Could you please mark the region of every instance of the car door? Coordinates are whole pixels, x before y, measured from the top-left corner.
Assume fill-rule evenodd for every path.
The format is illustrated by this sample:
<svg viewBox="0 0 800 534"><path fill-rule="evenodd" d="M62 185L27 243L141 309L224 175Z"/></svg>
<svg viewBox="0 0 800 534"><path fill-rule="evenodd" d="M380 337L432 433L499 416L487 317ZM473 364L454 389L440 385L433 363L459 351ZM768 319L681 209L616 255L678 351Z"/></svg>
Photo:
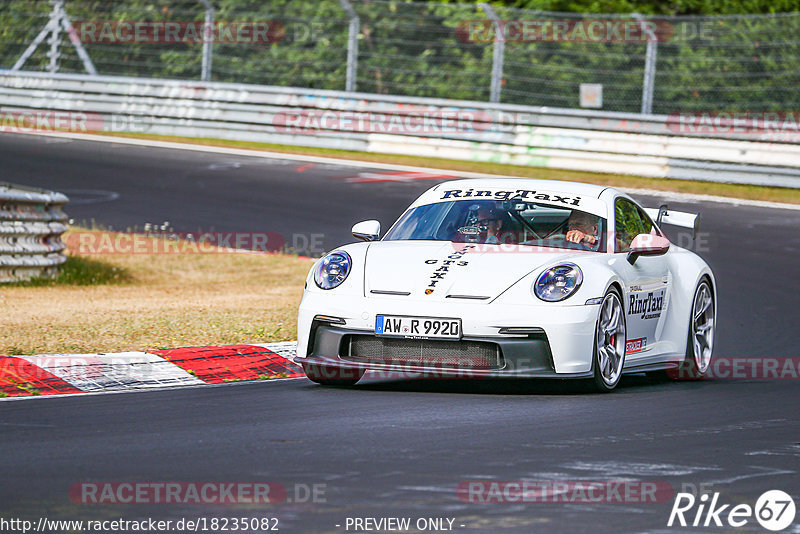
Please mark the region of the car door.
<svg viewBox="0 0 800 534"><path fill-rule="evenodd" d="M660 351L661 334L669 299L669 291L672 281L665 256L639 256L632 266L626 259L632 241L639 234L660 233L649 217L637 204L625 197L618 197L615 201L615 230L614 239L615 255L620 255L617 261L625 284L624 307L626 314L627 335L626 356L628 362L645 363L651 357L656 357Z"/></svg>

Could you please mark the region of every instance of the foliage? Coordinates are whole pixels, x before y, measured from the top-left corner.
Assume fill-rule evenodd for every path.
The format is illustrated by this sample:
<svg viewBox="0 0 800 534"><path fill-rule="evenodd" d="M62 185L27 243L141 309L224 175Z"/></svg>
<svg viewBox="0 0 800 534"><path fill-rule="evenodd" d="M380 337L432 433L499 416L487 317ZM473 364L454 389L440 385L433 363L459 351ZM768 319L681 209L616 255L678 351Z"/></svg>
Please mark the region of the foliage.
<svg viewBox="0 0 800 534"><path fill-rule="evenodd" d="M668 3L661 0L508 0L501 2L492 2L497 4L526 9L561 12L600 13L629 13L636 12L648 15L717 15L790 12L798 10L800 6L796 0L672 0Z"/></svg>
<svg viewBox="0 0 800 534"><path fill-rule="evenodd" d="M666 114L681 110L792 110L798 105L797 88L800 84L800 13L775 14L799 9L797 0L673 0L669 2L646 0L512 0L492 3L501 20L545 21L632 20L607 14L639 12L668 29L657 47L654 112ZM488 101L494 42L469 40L461 30L470 21L487 21L487 15L477 4L412 2L393 0L350 0L359 16L357 92ZM276 37L269 42L213 42L212 81L338 90L345 88L349 19L337 0L302 1L298 0L214 0L216 22L268 21ZM578 107L580 83L602 83L605 110L638 112L641 104L646 44L641 41L608 41L544 40L506 42L501 101L505 103L565 107ZM97 42L85 46L100 74L185 79L200 78L203 43ZM203 21L204 11L198 0L65 0L72 21ZM0 68L10 68L48 20L49 2L38 0L3 0L0 14ZM75 50L64 39L59 64L61 72L84 72ZM48 45L45 41L27 62L25 70L46 70ZM738 13L763 14L731 16Z"/></svg>

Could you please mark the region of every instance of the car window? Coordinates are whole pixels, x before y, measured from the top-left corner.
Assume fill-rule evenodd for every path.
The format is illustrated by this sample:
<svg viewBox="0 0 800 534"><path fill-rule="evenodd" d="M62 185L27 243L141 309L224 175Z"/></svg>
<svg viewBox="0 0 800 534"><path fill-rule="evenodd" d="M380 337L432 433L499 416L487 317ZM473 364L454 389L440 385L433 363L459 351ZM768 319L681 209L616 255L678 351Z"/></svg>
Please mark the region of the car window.
<svg viewBox="0 0 800 534"><path fill-rule="evenodd" d="M559 207L517 199L502 201L482 199L435 203L416 207L406 212L382 239L387 241L400 240L431 240L491 244L536 246L594 251L604 251L606 221L601 217L572 208ZM573 229L580 230L580 234L572 237L572 242L566 234Z"/></svg>
<svg viewBox="0 0 800 534"><path fill-rule="evenodd" d="M643 233L652 233L654 228L654 224L650 218L643 209L637 206L637 210L643 225Z"/></svg>
<svg viewBox="0 0 800 534"><path fill-rule="evenodd" d="M645 233L650 233L653 224L647 219L643 220L642 215L639 209L634 203L627 199L623 198L617 198L615 205L615 252L627 252L633 240L638 234Z"/></svg>

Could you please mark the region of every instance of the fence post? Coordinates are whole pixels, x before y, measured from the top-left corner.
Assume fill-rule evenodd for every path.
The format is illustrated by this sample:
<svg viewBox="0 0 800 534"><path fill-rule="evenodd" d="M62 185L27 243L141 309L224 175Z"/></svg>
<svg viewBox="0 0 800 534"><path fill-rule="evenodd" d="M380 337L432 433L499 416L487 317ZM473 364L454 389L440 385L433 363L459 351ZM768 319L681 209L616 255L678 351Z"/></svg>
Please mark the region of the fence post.
<svg viewBox="0 0 800 534"><path fill-rule="evenodd" d="M492 67L490 87L490 102L496 103L500 101L503 70L505 43L505 36L502 22L490 5L486 3L478 3L479 7L487 14L487 16L495 25Z"/></svg>
<svg viewBox="0 0 800 534"><path fill-rule="evenodd" d="M632 15L639 23L641 29L647 36L647 40L642 95L641 110L641 114L652 114L653 98L656 68L657 50L657 38L652 28L643 18L641 14L633 13Z"/></svg>
<svg viewBox="0 0 800 534"><path fill-rule="evenodd" d="M61 14L63 10L63 0L50 0L53 7L51 12L49 26L50 24L51 32L48 42L50 46L47 56L49 60L48 71L57 74L59 67L61 36Z"/></svg>
<svg viewBox="0 0 800 534"><path fill-rule="evenodd" d="M360 20L358 15L348 0L339 0L340 4L347 14L349 18L348 43L346 82L345 91L350 92L354 92L356 88L358 53L358 36L360 29Z"/></svg>
<svg viewBox="0 0 800 534"><path fill-rule="evenodd" d="M16 71L20 70L35 51L36 49L52 31L52 20L50 20L40 32L37 36L29 45L23 53L18 59L16 63L12 66L11 70Z"/></svg>
<svg viewBox="0 0 800 534"><path fill-rule="evenodd" d="M58 72L58 61L60 57L60 34L59 27L67 33L73 46L76 50L87 72L92 75L96 75L97 71L79 38L65 10L63 0L52 1L53 9L46 25L29 45L10 70L15 71L20 70L42 42L49 35L51 48L47 55L50 60L48 71L53 72ZM58 36L55 32L59 32Z"/></svg>
<svg viewBox="0 0 800 534"><path fill-rule="evenodd" d="M201 0L205 7L205 16L203 36L202 64L201 69L201 81L209 81L211 76L212 56L212 44L213 28L215 12L214 7L210 0Z"/></svg>

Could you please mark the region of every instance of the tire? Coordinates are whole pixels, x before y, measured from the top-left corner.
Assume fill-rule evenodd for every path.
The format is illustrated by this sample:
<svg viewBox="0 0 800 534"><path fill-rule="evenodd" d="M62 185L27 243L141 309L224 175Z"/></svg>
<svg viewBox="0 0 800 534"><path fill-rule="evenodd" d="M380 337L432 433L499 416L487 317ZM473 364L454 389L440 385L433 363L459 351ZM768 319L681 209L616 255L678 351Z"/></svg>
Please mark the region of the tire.
<svg viewBox="0 0 800 534"><path fill-rule="evenodd" d="M610 392L617 386L621 378L625 360L626 332L626 318L620 294L616 289L612 288L607 292L602 301L595 329L593 357L593 381L596 390L600 392Z"/></svg>
<svg viewBox="0 0 800 534"><path fill-rule="evenodd" d="M362 377L365 371L360 369L346 368L336 367L327 365L307 363L303 363L302 366L307 378L313 382L322 385L331 386L346 387L355 385Z"/></svg>
<svg viewBox="0 0 800 534"><path fill-rule="evenodd" d="M679 380L698 380L704 377L710 365L713 349L715 326L715 306L714 293L709 280L704 278L699 282L693 297L688 329L687 344L684 360L677 370L671 371L674 379Z"/></svg>

